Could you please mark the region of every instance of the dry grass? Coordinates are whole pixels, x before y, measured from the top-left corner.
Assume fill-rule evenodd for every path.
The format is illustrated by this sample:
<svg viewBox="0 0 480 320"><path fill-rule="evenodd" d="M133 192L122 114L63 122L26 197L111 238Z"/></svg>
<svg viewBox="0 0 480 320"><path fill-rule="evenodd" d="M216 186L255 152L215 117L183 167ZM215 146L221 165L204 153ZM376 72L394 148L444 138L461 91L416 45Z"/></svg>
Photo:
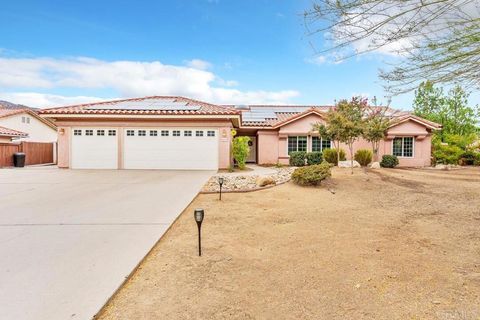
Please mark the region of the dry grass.
<svg viewBox="0 0 480 320"><path fill-rule="evenodd" d="M472 169L452 171L400 170L357 171L352 177L348 169L334 171L330 186L336 193L329 192L326 187L312 188L299 187L290 183L274 188L253 193L224 195L224 201L219 202L216 195L202 195L188 208L147 258L135 274L104 309L99 319L480 319L480 169ZM196 226L192 216L194 207L202 207L207 211L203 229L203 257L196 256Z"/></svg>

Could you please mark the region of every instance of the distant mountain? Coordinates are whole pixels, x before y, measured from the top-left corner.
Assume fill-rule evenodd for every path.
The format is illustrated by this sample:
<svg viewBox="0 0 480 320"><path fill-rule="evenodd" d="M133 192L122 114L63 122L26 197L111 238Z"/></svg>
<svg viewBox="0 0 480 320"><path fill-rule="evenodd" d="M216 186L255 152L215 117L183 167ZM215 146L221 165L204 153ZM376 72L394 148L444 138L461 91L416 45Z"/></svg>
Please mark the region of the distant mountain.
<svg viewBox="0 0 480 320"><path fill-rule="evenodd" d="M36 108L32 108L24 105L16 104L11 102L0 100L0 109L8 109L12 110L21 109L29 109L33 111L36 111L40 109Z"/></svg>

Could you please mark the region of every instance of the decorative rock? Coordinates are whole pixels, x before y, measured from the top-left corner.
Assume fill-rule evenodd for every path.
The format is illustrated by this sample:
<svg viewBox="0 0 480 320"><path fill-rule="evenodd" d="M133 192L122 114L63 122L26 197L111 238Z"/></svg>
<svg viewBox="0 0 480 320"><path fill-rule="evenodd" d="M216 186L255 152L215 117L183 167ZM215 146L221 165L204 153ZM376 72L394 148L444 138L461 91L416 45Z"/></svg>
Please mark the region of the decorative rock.
<svg viewBox="0 0 480 320"><path fill-rule="evenodd" d="M435 169L442 170L447 170L447 166L443 164L437 164L435 167Z"/></svg>
<svg viewBox="0 0 480 320"><path fill-rule="evenodd" d="M372 169L380 169L381 167L379 162L373 162L368 166Z"/></svg>
<svg viewBox="0 0 480 320"><path fill-rule="evenodd" d="M341 168L350 168L351 166L351 160L348 160L344 161L339 161L338 163L338 167ZM361 167L361 165L355 160L353 160L353 166L354 168Z"/></svg>
<svg viewBox="0 0 480 320"><path fill-rule="evenodd" d="M263 176L256 178L256 185L260 187L263 187L269 185L275 185L276 183L274 178L270 176L261 177Z"/></svg>
<svg viewBox="0 0 480 320"><path fill-rule="evenodd" d="M223 191L242 191L253 190L271 185L281 184L290 180L291 179L291 175L295 168L291 167L283 167L279 168L271 168L276 172L268 175L261 175L250 172L241 175L232 173L222 173L211 177L207 183L203 186L202 192L219 192L218 176L222 176L224 178Z"/></svg>

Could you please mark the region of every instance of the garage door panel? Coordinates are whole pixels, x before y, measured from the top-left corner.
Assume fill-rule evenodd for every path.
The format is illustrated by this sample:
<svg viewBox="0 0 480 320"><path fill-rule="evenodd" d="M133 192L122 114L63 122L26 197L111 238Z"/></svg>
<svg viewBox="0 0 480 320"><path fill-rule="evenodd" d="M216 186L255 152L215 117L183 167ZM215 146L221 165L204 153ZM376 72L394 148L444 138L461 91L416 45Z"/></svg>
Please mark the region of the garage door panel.
<svg viewBox="0 0 480 320"><path fill-rule="evenodd" d="M157 128L153 129L134 129L135 136L129 136L126 134L124 140L124 169L142 169L203 170L214 170L218 169L218 131L210 129L202 129L204 136L200 137L195 136L195 131L201 129L178 128L170 129ZM149 136L149 130L158 130L158 136ZM146 136L138 136L138 130L146 130ZM184 136L184 130L192 131L193 136ZM162 129L168 131L169 136L161 136ZM181 132L180 136L172 136L173 130ZM215 136L207 136L207 131L213 131Z"/></svg>
<svg viewBox="0 0 480 320"><path fill-rule="evenodd" d="M118 169L118 143L117 130L101 128L74 128L71 143L71 167L74 169Z"/></svg>

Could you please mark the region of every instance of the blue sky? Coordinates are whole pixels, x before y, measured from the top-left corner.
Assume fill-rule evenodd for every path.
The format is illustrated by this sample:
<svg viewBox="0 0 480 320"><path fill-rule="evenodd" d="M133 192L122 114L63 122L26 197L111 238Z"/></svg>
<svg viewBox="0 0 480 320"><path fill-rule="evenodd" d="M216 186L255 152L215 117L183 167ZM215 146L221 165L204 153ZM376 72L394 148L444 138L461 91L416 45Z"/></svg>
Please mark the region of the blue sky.
<svg viewBox="0 0 480 320"><path fill-rule="evenodd" d="M378 68L387 57L377 54L353 59L337 64L317 59L310 43L322 47L322 37L306 38L302 14L311 1L297 0L234 0L122 1L85 1L11 1L3 3L0 13L0 98L41 107L81 102L97 99L158 95L183 95L216 103L253 103L332 104L335 99L348 98L359 93L385 101L385 94L377 77ZM393 98L392 106L403 109L411 108L412 93Z"/></svg>

